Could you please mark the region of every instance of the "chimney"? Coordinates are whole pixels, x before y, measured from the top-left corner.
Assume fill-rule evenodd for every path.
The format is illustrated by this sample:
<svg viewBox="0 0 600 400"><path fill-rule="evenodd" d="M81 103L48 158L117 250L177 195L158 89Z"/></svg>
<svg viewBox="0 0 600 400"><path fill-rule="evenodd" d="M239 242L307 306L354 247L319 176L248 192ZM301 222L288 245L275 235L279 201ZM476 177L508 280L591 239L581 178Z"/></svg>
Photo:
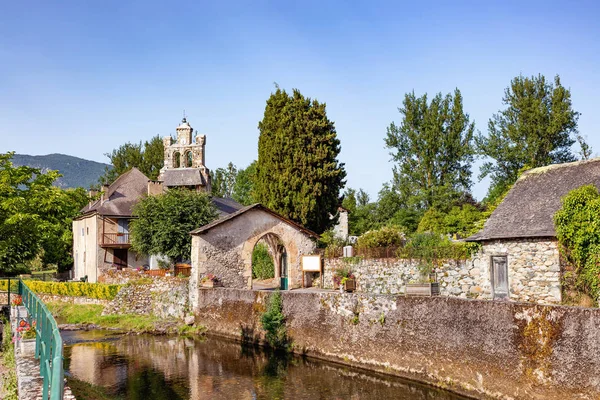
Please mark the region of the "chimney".
<svg viewBox="0 0 600 400"><path fill-rule="evenodd" d="M101 199L100 203L103 204L104 204L105 201L108 200L108 193L109 185L105 184L102 187Z"/></svg>
<svg viewBox="0 0 600 400"><path fill-rule="evenodd" d="M89 199L89 203L90 207L91 205L95 200L96 196L98 195L98 191L94 189L90 189L88 195Z"/></svg>

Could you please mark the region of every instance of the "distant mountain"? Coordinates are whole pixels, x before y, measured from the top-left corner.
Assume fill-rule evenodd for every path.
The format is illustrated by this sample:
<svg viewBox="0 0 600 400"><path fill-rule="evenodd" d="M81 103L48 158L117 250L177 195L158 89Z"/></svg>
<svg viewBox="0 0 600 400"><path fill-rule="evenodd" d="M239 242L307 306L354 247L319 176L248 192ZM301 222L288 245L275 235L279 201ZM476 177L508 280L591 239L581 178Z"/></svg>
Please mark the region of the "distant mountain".
<svg viewBox="0 0 600 400"><path fill-rule="evenodd" d="M99 177L103 175L106 167L111 167L111 165L62 154L53 154L37 156L14 154L12 161L15 166L28 166L41 169L44 171L51 170L58 170L63 176L56 181L55 185L64 188L71 188L82 187L87 189L93 184L98 182Z"/></svg>

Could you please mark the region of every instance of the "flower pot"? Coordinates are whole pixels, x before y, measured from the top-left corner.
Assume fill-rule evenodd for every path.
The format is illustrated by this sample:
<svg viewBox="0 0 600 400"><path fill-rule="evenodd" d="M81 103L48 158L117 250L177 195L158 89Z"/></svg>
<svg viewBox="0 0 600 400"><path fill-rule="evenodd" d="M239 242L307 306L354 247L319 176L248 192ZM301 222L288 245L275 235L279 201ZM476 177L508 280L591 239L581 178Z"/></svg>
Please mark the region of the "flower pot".
<svg viewBox="0 0 600 400"><path fill-rule="evenodd" d="M222 285L221 283L217 281L217 282L210 280L202 282L200 284L201 287L208 288L221 287Z"/></svg>
<svg viewBox="0 0 600 400"><path fill-rule="evenodd" d="M347 292L352 292L356 290L356 280L352 278L349 278L345 280L344 285L344 290Z"/></svg>

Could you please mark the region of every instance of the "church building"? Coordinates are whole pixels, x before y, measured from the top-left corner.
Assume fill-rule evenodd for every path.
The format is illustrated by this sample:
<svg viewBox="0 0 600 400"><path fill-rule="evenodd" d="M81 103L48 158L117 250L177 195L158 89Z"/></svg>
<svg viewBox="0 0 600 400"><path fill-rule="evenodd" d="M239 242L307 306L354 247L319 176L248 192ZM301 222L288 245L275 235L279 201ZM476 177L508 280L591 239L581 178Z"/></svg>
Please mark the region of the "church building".
<svg viewBox="0 0 600 400"><path fill-rule="evenodd" d="M166 189L174 187L185 187L197 190L203 192L211 193L211 183L210 172L205 163L205 155L206 135L198 135L196 130L195 142L193 139L193 129L184 117L181 124L176 129L177 137L175 141L170 135L163 138L164 150L164 165L161 169L158 179Z"/></svg>

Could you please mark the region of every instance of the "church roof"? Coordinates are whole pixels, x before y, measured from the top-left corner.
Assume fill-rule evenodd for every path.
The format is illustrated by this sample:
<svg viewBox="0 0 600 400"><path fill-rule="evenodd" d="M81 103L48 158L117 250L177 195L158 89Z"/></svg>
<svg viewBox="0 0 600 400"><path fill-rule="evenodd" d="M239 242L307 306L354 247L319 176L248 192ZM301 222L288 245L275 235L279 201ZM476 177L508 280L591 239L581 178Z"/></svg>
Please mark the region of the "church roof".
<svg viewBox="0 0 600 400"><path fill-rule="evenodd" d="M131 216L133 207L147 194L149 178L140 171L135 167L120 176L111 184L103 195L104 202L100 199L84 207L81 211L85 215L96 211L99 215L126 217Z"/></svg>
<svg viewBox="0 0 600 400"><path fill-rule="evenodd" d="M497 239L544 237L557 237L552 216L561 208L561 200L572 190L591 183L600 189L600 158L590 160L552 165L527 171L520 177L501 203L495 210L486 222L483 229L465 240L470 241L481 241Z"/></svg>
<svg viewBox="0 0 600 400"><path fill-rule="evenodd" d="M163 184L167 187L184 186L206 186L206 183L201 173L200 169L194 168L179 168L175 169L168 169L163 172L162 177Z"/></svg>
<svg viewBox="0 0 600 400"><path fill-rule="evenodd" d="M211 200L216 207L219 213L220 217L234 213L245 207L236 201L229 197L223 198L216 197L212 197Z"/></svg>

